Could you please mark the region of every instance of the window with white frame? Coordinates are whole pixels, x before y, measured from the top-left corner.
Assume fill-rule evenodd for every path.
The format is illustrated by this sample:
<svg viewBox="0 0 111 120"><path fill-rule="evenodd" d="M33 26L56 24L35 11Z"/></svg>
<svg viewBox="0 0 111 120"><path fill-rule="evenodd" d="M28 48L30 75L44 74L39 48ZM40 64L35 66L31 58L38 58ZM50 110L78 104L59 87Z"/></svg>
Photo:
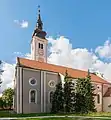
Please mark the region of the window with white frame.
<svg viewBox="0 0 111 120"><path fill-rule="evenodd" d="M29 80L29 84L33 86L37 85L37 80L34 78L30 78Z"/></svg>
<svg viewBox="0 0 111 120"><path fill-rule="evenodd" d="M55 87L55 81L54 80L50 80L48 83L49 86L53 88Z"/></svg>
<svg viewBox="0 0 111 120"><path fill-rule="evenodd" d="M33 89L32 88L29 92L29 103L37 103L37 90Z"/></svg>

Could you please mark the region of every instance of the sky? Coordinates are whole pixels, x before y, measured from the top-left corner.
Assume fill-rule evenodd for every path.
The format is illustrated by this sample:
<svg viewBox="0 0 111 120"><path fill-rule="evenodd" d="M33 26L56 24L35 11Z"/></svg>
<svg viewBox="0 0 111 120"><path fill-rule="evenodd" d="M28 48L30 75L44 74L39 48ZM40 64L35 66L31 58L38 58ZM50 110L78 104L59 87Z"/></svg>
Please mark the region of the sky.
<svg viewBox="0 0 111 120"><path fill-rule="evenodd" d="M111 0L53 0L29 0L31 1L23 0L0 0L0 40L0 60L4 61L3 68L5 71L2 76L4 82L3 83L4 88L12 85L12 81L14 74L14 68L17 55L26 58L30 58L30 43L33 31L35 27L37 19L37 8L40 4L41 14L42 20L44 25L44 29L47 33L47 39L49 40L50 48L49 47L50 54L48 57L48 62L51 63L70 67L83 70L87 70L89 68L93 69L103 74L106 80L111 81L111 77L110 73L111 69L111 5Z"/></svg>

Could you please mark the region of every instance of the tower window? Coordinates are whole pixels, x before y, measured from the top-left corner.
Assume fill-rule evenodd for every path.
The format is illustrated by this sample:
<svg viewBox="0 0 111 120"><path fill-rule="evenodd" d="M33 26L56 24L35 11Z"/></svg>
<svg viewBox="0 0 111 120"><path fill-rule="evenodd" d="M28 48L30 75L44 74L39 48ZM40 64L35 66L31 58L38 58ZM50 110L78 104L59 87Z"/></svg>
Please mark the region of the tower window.
<svg viewBox="0 0 111 120"><path fill-rule="evenodd" d="M39 47L40 49L41 45L39 42Z"/></svg>
<svg viewBox="0 0 111 120"><path fill-rule="evenodd" d="M41 49L43 49L43 44L41 44Z"/></svg>
<svg viewBox="0 0 111 120"><path fill-rule="evenodd" d="M43 49L43 44L40 44L39 42L39 48L42 49Z"/></svg>

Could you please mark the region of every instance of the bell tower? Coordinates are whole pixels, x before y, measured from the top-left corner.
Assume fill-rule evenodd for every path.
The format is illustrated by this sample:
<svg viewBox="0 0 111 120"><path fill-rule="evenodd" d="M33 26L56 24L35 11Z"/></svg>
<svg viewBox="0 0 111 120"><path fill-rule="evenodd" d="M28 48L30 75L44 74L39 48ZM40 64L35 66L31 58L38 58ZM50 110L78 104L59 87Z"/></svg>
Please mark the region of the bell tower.
<svg viewBox="0 0 111 120"><path fill-rule="evenodd" d="M41 19L40 10L40 6L38 6L38 17L37 21L36 26L32 35L31 46L31 54L32 60L35 60L41 62L47 62L47 44L48 42L46 38L45 39L46 35L46 33L47 32L43 31L43 24Z"/></svg>

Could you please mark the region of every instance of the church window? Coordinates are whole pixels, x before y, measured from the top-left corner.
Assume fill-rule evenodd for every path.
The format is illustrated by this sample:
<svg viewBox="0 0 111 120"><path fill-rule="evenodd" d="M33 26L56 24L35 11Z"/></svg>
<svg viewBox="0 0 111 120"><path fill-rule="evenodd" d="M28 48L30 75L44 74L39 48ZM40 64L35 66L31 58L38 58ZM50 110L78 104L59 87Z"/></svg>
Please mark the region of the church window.
<svg viewBox="0 0 111 120"><path fill-rule="evenodd" d="M41 48L41 44L39 42L39 48Z"/></svg>
<svg viewBox="0 0 111 120"><path fill-rule="evenodd" d="M35 90L30 90L29 93L29 103L36 103L37 101L37 91Z"/></svg>
<svg viewBox="0 0 111 120"><path fill-rule="evenodd" d="M43 49L43 44L41 44L41 49Z"/></svg>
<svg viewBox="0 0 111 120"><path fill-rule="evenodd" d="M30 80L29 78L29 84L33 86L37 84L37 80L35 78L31 78Z"/></svg>
<svg viewBox="0 0 111 120"><path fill-rule="evenodd" d="M52 103L53 97L54 92L52 91L50 92L49 93L49 102Z"/></svg>
<svg viewBox="0 0 111 120"><path fill-rule="evenodd" d="M98 94L97 97L97 103L100 104L100 94Z"/></svg>
<svg viewBox="0 0 111 120"><path fill-rule="evenodd" d="M55 88L55 81L54 80L50 80L48 84L49 86L53 88L54 86Z"/></svg>
<svg viewBox="0 0 111 120"><path fill-rule="evenodd" d="M43 49L43 44L39 43L39 48L42 49Z"/></svg>

